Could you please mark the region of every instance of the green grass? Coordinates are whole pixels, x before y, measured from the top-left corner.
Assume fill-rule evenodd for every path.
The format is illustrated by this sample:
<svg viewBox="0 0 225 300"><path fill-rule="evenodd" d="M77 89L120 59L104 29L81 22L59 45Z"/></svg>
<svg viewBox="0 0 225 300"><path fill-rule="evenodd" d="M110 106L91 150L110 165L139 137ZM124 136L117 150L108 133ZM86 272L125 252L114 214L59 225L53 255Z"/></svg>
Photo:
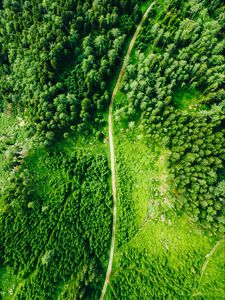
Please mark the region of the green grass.
<svg viewBox="0 0 225 300"><path fill-rule="evenodd" d="M167 263L178 276L182 269L182 275L186 278L192 278L198 288L198 293L195 294L195 289L192 290L193 296L187 296L187 299L195 299L196 297L200 299L224 299L224 281L223 277L224 267L224 249L221 247L214 255L207 268L207 272L202 281L200 281L200 272L206 256L209 253L215 242L214 238L207 236L200 228L197 223L193 223L185 214L181 217L177 216L173 208L173 198L170 193L171 182L164 177L168 174L167 158L169 154L167 150L161 147L151 144L147 146L144 141L144 137L138 134L138 130L132 130L132 133L123 129L121 133L117 133L116 138L116 152L123 153L122 157L117 156L117 160L122 159L129 169L129 175L132 174L133 185L131 194L135 207L135 217L138 229L129 242L116 249L111 286L108 290L108 300L115 293L114 278L120 270L120 262L126 254L127 249L136 249L138 256L141 251L147 251L149 257L159 257L163 260L166 254ZM190 262L187 263L185 257L191 253ZM122 211L118 206L118 219ZM117 173L119 183L121 174ZM171 280L168 273L166 281ZM194 266L189 268L190 264Z"/></svg>
<svg viewBox="0 0 225 300"><path fill-rule="evenodd" d="M147 0L149 1L145 1L141 6L141 11L144 15L145 11L146 11L153 1L154 0Z"/></svg>
<svg viewBox="0 0 225 300"><path fill-rule="evenodd" d="M0 299L9 300L17 299L15 297L17 291L22 283L21 279L16 275L14 275L12 271L9 267L4 267L6 268L0 268Z"/></svg>
<svg viewBox="0 0 225 300"><path fill-rule="evenodd" d="M29 151L29 155L25 159L26 166L34 176L34 186L36 195L42 199L45 199L46 207L49 205L54 205L54 201L56 201L57 194L61 192L68 181L68 175L64 172L54 167L54 161L52 161L52 167L49 167L48 154L52 152L56 152L60 154L65 153L69 156L74 156L74 152L86 152L96 156L100 154L104 154L109 155L109 145L99 140L94 136L71 135L66 139L62 139L53 146L47 148L43 148L35 146ZM13 275L10 268L0 269L0 286L4 294L3 299L5 300L12 299L20 288L21 283L17 277ZM17 120L12 117L8 118L5 114L3 121L4 119L4 126L1 127L1 132L9 132L7 129L9 125L12 130L15 129L18 134L15 138L14 142L20 141L26 143L26 135L21 129L21 133L16 127ZM1 174L5 184L7 187L7 176L4 174L8 174L12 171L7 172L1 169ZM73 286L77 284L72 281L64 288L72 292ZM14 288L12 297L8 295L8 291L11 287L11 284ZM109 176L108 181L108 185L111 190L111 179ZM34 275L36 271L27 279L29 280ZM107 268L107 262L103 262L106 264L103 267ZM1 166L3 166L4 161L1 161ZM0 209L5 208L0 205Z"/></svg>
<svg viewBox="0 0 225 300"><path fill-rule="evenodd" d="M46 149L44 148L34 148L30 154L26 161L30 170L32 171L34 177L37 178L35 190L36 190L38 195L42 197L48 197L63 185L67 182L67 174L62 174L61 170L52 169L50 173L49 167L46 167L46 154L57 151L59 153L66 153L71 157L75 152L86 151L91 154L96 155L100 154L105 153L109 155L108 145L100 141L96 138L91 136L71 135L68 139L63 139L57 143L53 146ZM111 186L111 181L108 185Z"/></svg>
<svg viewBox="0 0 225 300"><path fill-rule="evenodd" d="M141 6L141 9L142 13L146 13L145 12L151 4L152 2L153 4L153 0L147 0L149 1L145 1ZM165 10L167 3L164 3L169 1L162 0L158 0L159 3L161 7L163 7Z"/></svg>
<svg viewBox="0 0 225 300"><path fill-rule="evenodd" d="M114 106L114 132L116 155L118 162L122 159L132 177L132 197L134 204L136 213L135 216L138 229L149 217L158 218L163 214L171 210L173 199L170 193L170 189L171 185L169 177L168 163L168 159L170 152L165 148L152 142L146 143L145 133L142 130L140 123L140 115L137 115L135 121L131 124L128 120L125 113L123 113L123 107L127 100L126 95L119 90L116 96ZM118 184L119 186L120 174L117 170ZM118 209L120 212L120 207Z"/></svg>
<svg viewBox="0 0 225 300"><path fill-rule="evenodd" d="M209 299L207 300L214 299L225 299L225 278L224 274L225 266L225 245L224 240L223 240L219 247L212 256L211 256L203 275L202 276L199 282L199 286L196 290L193 296L197 299Z"/></svg>
<svg viewBox="0 0 225 300"><path fill-rule="evenodd" d="M127 136L126 130L116 135L116 146L117 152L122 153L123 161L128 167L133 180L132 197L134 201L136 214L137 226L139 227L149 215L151 209L151 214L158 215L163 212L163 202L165 197L169 202L168 177L167 158L168 154L167 150L162 147L152 144L147 146L144 142L144 137L142 134L134 136L136 135L133 131L132 135L137 138L133 140ZM158 195L157 203L160 204L157 208L152 209L152 203L156 203L156 195ZM117 157L119 161L122 157ZM118 177L121 177L118 172Z"/></svg>
<svg viewBox="0 0 225 300"><path fill-rule="evenodd" d="M215 241L207 237L199 228L196 224L191 223L187 217L173 217L171 224L166 221L155 221L151 220L143 226L139 232L129 241L129 243L123 246L116 252L111 281L112 287L115 287L115 283L119 274L126 274L132 278L132 272L137 272L136 274L144 274L145 279L141 288L145 289L145 285L151 285L154 281L154 288L157 292L157 285L162 281L165 291L169 300L170 294L170 288L177 290L180 298L171 298L172 299L216 299L220 300L224 299L224 250L222 247L215 253L213 258L207 268L207 272L202 281L200 279L201 268L205 260L205 256L209 253ZM131 261L127 269L121 268L121 262L126 261L128 253L128 249L131 249L134 256L134 262ZM141 255L144 251L146 258L153 258L153 264L147 263L148 267L144 267ZM152 270L157 270L155 275L151 274ZM127 290L121 283L121 289ZM157 272L162 272L160 278ZM177 278L183 278L177 282Z"/></svg>
<svg viewBox="0 0 225 300"><path fill-rule="evenodd" d="M115 144L117 161L122 160L128 169L132 179L131 197L134 203L136 213L135 218L138 230L125 247L141 250L145 249L150 256L159 255L169 249L168 263L176 269L181 266L185 267L185 261L179 260L182 255L194 249L201 259L201 266L204 262L205 256L211 249L215 241L203 234L201 230L186 217L178 217L171 209L173 199L170 194L170 188L172 184L169 179L168 160L169 153L167 149L152 143L146 144L144 135L139 129L137 121L134 129L129 128L129 122L124 117L115 123ZM213 256L209 263L205 274L202 279L194 297L201 299L224 299L223 271L224 261L224 246L222 245ZM37 184L38 195L43 196L50 195L59 185L64 175L55 170L50 173L43 175L47 169L45 165L45 156L48 150L39 148L33 150L27 161L39 180ZM49 149L70 152L85 150L93 154L106 152L109 158L109 145L99 141L94 137L72 136L62 140ZM174 98L174 104L177 109L185 110L203 108L200 104L200 94L197 90L179 91ZM0 134L18 132L16 139L26 144L26 136L18 125L16 118L0 114ZM8 269L0 269L0 286L3 299L12 299L9 294L9 290L20 283L19 279ZM119 260L125 253L124 248L117 249L112 277L118 272ZM3 153L0 153L0 184L4 181L7 176L8 172L4 171ZM116 100L114 107L121 108L127 97L119 91ZM115 85L123 60L108 84L111 93ZM106 299L112 299L111 294L118 295L110 282L107 292ZM143 13L153 1L151 0L144 3L141 8ZM71 281L65 288L72 292L75 282ZM200 269L193 269L193 276L199 279ZM130 42L128 38L124 50L123 57ZM122 213L118 205L118 216ZM135 58L133 50L131 61ZM118 182L121 176L118 171Z"/></svg>
<svg viewBox="0 0 225 300"><path fill-rule="evenodd" d="M183 216L184 217L175 217L172 219L170 224L168 224L168 220L153 221L148 222L140 231L130 242L130 246L137 247L143 247L148 250L151 255L155 255L160 252L164 251L166 248L170 249L170 255L171 263L177 264L177 255L189 250L189 248L204 249L205 247L205 253L207 253L211 248L207 238L199 228L193 224L191 224L187 217ZM202 257L202 258L204 262L204 257Z"/></svg>
<svg viewBox="0 0 225 300"><path fill-rule="evenodd" d="M175 94L173 99L175 108L182 110L197 111L205 109L207 109L207 107L206 106L201 104L201 94L198 90L194 89L191 89L187 90L181 90L179 91Z"/></svg>
<svg viewBox="0 0 225 300"><path fill-rule="evenodd" d="M140 125L140 121L137 119L131 128L124 112L123 114L123 107L127 100L126 95L119 91L115 99L114 112L114 129L115 147L117 163L118 207L118 226L126 213L121 202L126 200L121 197L119 188L122 181L127 183L125 190L130 198L129 204L134 207L136 227L136 231L127 242L119 246L116 243L116 249L113 269L111 283L107 291L107 299L120 299L115 283L118 273L125 272L123 275L132 278L132 271L121 269L121 261L126 260L128 253L128 249L134 249L136 252L135 256L138 261L138 255L146 250L149 257L159 257L159 261L166 258L168 265L174 273L171 276L177 276L181 275L185 280L183 292L189 287L191 294L182 296L185 299L224 299L224 266L225 262L224 257L225 252L222 246L214 254L207 267L207 272L200 281L200 274L206 256L215 244L215 238L209 236L200 229L199 225L186 216L178 216L173 205L175 200L171 192L173 185L171 181L169 173L168 160L170 153L166 148L147 141ZM191 90L188 94L183 93L179 93L176 99L180 109L187 109L191 102L198 102L199 92ZM126 166L127 174L121 173L118 166L121 162ZM165 282L170 282L170 273L164 278ZM120 238L120 228L117 226L117 239ZM143 270L140 264L140 272L148 273L149 269ZM190 289L192 279L195 285ZM135 262L131 267L131 269L135 266Z"/></svg>

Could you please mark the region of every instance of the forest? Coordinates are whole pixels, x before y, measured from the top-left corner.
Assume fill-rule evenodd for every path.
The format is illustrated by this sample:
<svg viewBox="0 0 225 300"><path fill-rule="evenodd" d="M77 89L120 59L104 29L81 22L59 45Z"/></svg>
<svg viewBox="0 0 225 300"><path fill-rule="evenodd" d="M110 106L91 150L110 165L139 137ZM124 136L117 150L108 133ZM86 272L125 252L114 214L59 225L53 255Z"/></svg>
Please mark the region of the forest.
<svg viewBox="0 0 225 300"><path fill-rule="evenodd" d="M208 228L213 227L215 231L223 233L225 228L224 210L225 192L224 170L225 150L224 126L225 122L225 92L224 88L225 80L225 42L224 38L225 20L224 10L218 1L207 10L204 2L195 5L193 0L185 4L185 9L170 5L167 10L156 16L157 22L153 18L145 27L140 35L135 56L134 62L127 67L127 72L123 84L122 90L127 96L127 101L118 114L118 118L126 118L128 123L135 122L141 113L141 124L144 128L147 141L152 139L168 148L171 152L169 160L171 175L174 179L174 195L177 199L177 211L186 211L199 220ZM144 51L149 48L148 55L144 55ZM152 14L157 14L153 9Z"/></svg>
<svg viewBox="0 0 225 300"><path fill-rule="evenodd" d="M140 14L138 1L78 1L74 0L58 1L41 1L36 0L31 2L27 1L3 1L3 8L0 12L0 25L1 29L0 40L0 59L1 63L0 78L1 109L6 109L24 112L29 121L29 130L32 135L36 134L39 140L46 146L61 135L66 136L70 130L88 130L91 124L100 126L104 122L103 113L109 103L109 93L107 86L111 74L120 57L126 37L132 32Z"/></svg>
<svg viewBox="0 0 225 300"><path fill-rule="evenodd" d="M161 300L166 299L225 300L225 239L225 7L222 0L42 0L1 0L0 5L0 300L70 300L74 299L95 300Z"/></svg>
<svg viewBox="0 0 225 300"><path fill-rule="evenodd" d="M77 298L95 292L96 287L101 279L102 263L106 258L107 248L109 247L111 215L111 198L108 187L107 178L109 171L107 160L103 155L94 156L86 153L76 153L70 158L67 153L54 151L38 157L38 164L34 175L29 169L33 168L32 155L16 175L4 196L4 213L1 217L0 227L1 263L8 264L16 272L20 272L21 276L27 279L22 291L18 292L17 299L55 299L58 290L62 290L63 299L68 299L68 292L63 285L72 278L75 283L73 296ZM47 194L41 190L42 181L46 184L53 185L53 189ZM98 223L94 222L96 214L98 215ZM73 269L78 270L74 275ZM52 176L47 175L52 172ZM56 284L60 287L55 288Z"/></svg>

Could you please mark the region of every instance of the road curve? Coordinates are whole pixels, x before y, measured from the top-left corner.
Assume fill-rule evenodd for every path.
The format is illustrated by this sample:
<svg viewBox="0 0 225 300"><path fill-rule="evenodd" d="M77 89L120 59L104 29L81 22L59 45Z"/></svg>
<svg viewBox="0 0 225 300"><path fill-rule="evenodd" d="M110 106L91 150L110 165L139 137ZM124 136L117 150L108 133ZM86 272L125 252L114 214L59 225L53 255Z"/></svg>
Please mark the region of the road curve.
<svg viewBox="0 0 225 300"><path fill-rule="evenodd" d="M208 264L212 256L220 245L221 245L222 242L224 242L224 239L220 239L222 240L219 240L216 244L206 256L206 259L202 267L201 272L201 274L200 281L201 279L202 278L204 274Z"/></svg>
<svg viewBox="0 0 225 300"><path fill-rule="evenodd" d="M100 300L103 300L105 295L110 278L112 267L114 254L115 244L116 231L117 211L116 186L115 158L114 144L113 135L113 130L112 109L115 97L118 91L121 80L128 62L136 39L149 12L155 3L155 0L148 8L142 18L136 30L130 43L121 69L115 86L112 95L109 107L108 120L108 131L110 151L111 168L112 178L112 182L113 204L113 215L112 236L110 254L105 280L101 293Z"/></svg>

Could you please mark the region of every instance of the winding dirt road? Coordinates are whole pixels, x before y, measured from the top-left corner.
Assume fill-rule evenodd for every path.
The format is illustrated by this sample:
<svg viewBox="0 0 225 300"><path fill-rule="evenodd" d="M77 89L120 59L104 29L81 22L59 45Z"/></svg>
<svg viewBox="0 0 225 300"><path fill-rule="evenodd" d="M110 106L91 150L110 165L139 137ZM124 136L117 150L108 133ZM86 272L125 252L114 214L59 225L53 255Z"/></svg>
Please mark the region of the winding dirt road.
<svg viewBox="0 0 225 300"><path fill-rule="evenodd" d="M212 256L216 251L218 248L222 243L223 241L224 243L224 239L220 239L222 240L219 240L216 244L206 256L206 259L202 267L201 271L201 275L200 280L201 280L204 274L208 264Z"/></svg>
<svg viewBox="0 0 225 300"><path fill-rule="evenodd" d="M113 130L112 109L115 97L117 93L124 73L132 51L135 41L141 29L143 24L146 19L148 14L155 3L155 0L148 8L142 18L135 32L131 41L127 52L121 69L115 86L113 91L109 108L108 121L108 130L110 150L111 167L112 177L112 182L113 204L113 215L112 236L110 254L109 262L108 264L105 281L102 290L100 300L103 300L105 295L110 278L112 267L114 254L115 244L116 230L117 212L116 189L116 183L115 160L115 153L114 149Z"/></svg>

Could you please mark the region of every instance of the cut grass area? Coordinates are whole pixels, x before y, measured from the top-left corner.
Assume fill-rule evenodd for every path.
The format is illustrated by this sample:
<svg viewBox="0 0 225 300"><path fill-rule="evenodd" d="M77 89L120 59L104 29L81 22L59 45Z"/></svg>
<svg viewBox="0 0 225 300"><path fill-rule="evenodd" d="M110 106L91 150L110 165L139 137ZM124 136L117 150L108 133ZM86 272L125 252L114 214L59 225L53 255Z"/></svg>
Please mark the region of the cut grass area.
<svg viewBox="0 0 225 300"><path fill-rule="evenodd" d="M119 90L115 100L114 111L114 130L116 155L119 164L121 160L132 178L128 183L127 179L127 185L132 184L132 187L126 186L132 199L131 203L133 203L135 212L136 226L138 228L150 218L154 219L158 219L164 214L171 210L173 200L170 194L169 171L168 170L168 157L170 153L167 149L154 143L150 143L146 144L145 136L141 129L140 122L137 115L135 122L129 122L123 110L124 103L128 100L125 94L120 91ZM117 171L118 185L120 187L121 176L119 168ZM118 192L119 202L123 195L119 194L120 193L126 192L122 190ZM123 213L120 208L120 204L118 205L119 217Z"/></svg>
<svg viewBox="0 0 225 300"><path fill-rule="evenodd" d="M147 146L144 142L144 135L136 135L135 131L131 130L132 134L131 135L136 138L132 139L129 135L126 130L116 135L116 148L121 157L117 157L118 160L123 159L123 162L129 170L129 174L132 174L132 180L133 184L131 192L135 207L137 227L139 228L146 220L151 215L152 218L159 217L159 214L164 213L163 204L166 198L169 204L168 185L167 181L168 179L168 172L166 159L168 154L167 150L162 147L152 144ZM119 171L117 176L120 177Z"/></svg>
<svg viewBox="0 0 225 300"><path fill-rule="evenodd" d="M13 126L14 126L15 120L15 118L8 114L4 113L0 113L0 125L1 135L5 133Z"/></svg>
<svg viewBox="0 0 225 300"><path fill-rule="evenodd" d="M182 110L198 110L207 109L207 107L206 106L201 104L201 94L198 90L194 89L191 89L187 90L181 90L176 93L173 98L175 108Z"/></svg>
<svg viewBox="0 0 225 300"><path fill-rule="evenodd" d="M198 227L190 222L187 217L183 216L182 218L174 217L172 221L168 224L167 219L154 222L148 222L142 229L129 243L130 246L135 247L143 247L152 255L156 255L161 252L166 250L166 249L170 251L170 255L171 263L177 264L177 255L178 253L182 254L192 248L199 249L205 249L205 253L206 255L211 248L211 245L208 240L208 239ZM204 262L204 255L202 258L202 262Z"/></svg>

